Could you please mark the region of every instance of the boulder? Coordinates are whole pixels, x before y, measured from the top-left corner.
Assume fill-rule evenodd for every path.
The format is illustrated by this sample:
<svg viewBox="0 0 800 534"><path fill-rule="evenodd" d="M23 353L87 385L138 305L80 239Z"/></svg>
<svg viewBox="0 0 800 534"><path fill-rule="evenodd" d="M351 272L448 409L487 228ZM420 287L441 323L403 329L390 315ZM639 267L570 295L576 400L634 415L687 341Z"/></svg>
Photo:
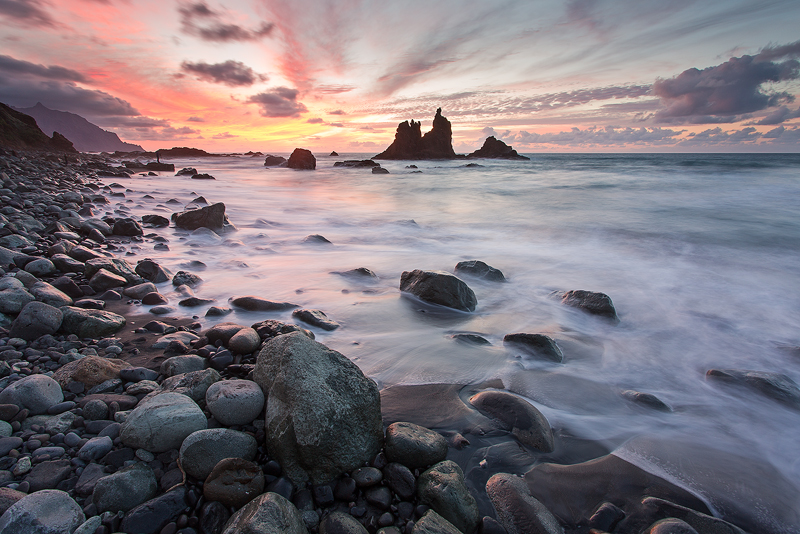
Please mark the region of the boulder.
<svg viewBox="0 0 800 534"><path fill-rule="evenodd" d="M123 290L123 295L135 299L140 300L146 295L153 292L157 292L156 286L151 282L144 282L146 283L138 284L133 286L127 287ZM138 264L137 267L138 270Z"/></svg>
<svg viewBox="0 0 800 534"><path fill-rule="evenodd" d="M206 368L206 360L200 356L194 355L181 355L168 358L163 361L160 367L160 373L166 377L170 377L181 374L197 371L201 371Z"/></svg>
<svg viewBox="0 0 800 534"><path fill-rule="evenodd" d="M411 534L464 534L451 523L430 508L414 525Z"/></svg>
<svg viewBox="0 0 800 534"><path fill-rule="evenodd" d="M222 460L228 458L239 458L250 461L255 458L258 446L254 437L245 433L225 428L201 429L189 435L183 442L180 448L180 459L181 465L185 472L199 480L205 480L217 464Z"/></svg>
<svg viewBox="0 0 800 534"><path fill-rule="evenodd" d="M521 348L527 353L539 357L559 363L563 363L563 353L553 339L543 334L516 333L504 335L503 341Z"/></svg>
<svg viewBox="0 0 800 534"><path fill-rule="evenodd" d="M319 530L320 534L368 534L368 531L353 515L337 511L326 515L319 525Z"/></svg>
<svg viewBox="0 0 800 534"><path fill-rule="evenodd" d="M265 401L264 395L260 387L254 381L234 379L220 381L211 385L206 392L206 405L216 420L224 425L229 426L250 424L263 410Z"/></svg>
<svg viewBox="0 0 800 534"><path fill-rule="evenodd" d="M501 270L492 267L481 261L477 260L469 260L460 262L455 266L455 275L466 275L471 276L489 281L500 282L505 282L506 280Z"/></svg>
<svg viewBox="0 0 800 534"><path fill-rule="evenodd" d="M499 159L522 160L529 160L530 158L520 155L511 147L502 141L497 139L493 136L489 136L484 142L483 146L479 149L467 155L467 158L482 158Z"/></svg>
<svg viewBox="0 0 800 534"><path fill-rule="evenodd" d="M269 167L287 166L287 159L283 157L279 156L271 155L267 154L263 165Z"/></svg>
<svg viewBox="0 0 800 534"><path fill-rule="evenodd" d="M33 534L58 534L71 533L86 520L85 516L81 508L69 494L59 490L46 489L29 494L12 505L0 518L0 532L4 533Z"/></svg>
<svg viewBox="0 0 800 534"><path fill-rule="evenodd" d="M138 284L144 281L135 271L133 265L126 260L115 258L96 258L85 261L85 277L91 279L101 268L113 274L124 278L127 284Z"/></svg>
<svg viewBox="0 0 800 534"><path fill-rule="evenodd" d="M257 297L251 296L244 296L242 297L232 297L230 301L232 306L249 311L263 311L267 312L276 311L283 311L294 308L299 307L299 305L286 302L279 302L271 301Z"/></svg>
<svg viewBox="0 0 800 534"><path fill-rule="evenodd" d="M446 458L448 447L447 440L439 433L409 422L394 422L386 429L386 436L385 451L388 459L393 462L397 462L411 469L422 468L441 462Z"/></svg>
<svg viewBox="0 0 800 534"><path fill-rule="evenodd" d="M120 430L120 438L125 446L133 448L142 448L151 452L156 453L179 448L186 437L194 432L207 428L207 419L197 404L187 396L172 392L166 392L139 403L137 407L129 413Z"/></svg>
<svg viewBox="0 0 800 534"><path fill-rule="evenodd" d="M199 228L208 228L212 230L217 230L222 229L226 222L225 211L225 205L221 202L199 208L187 210L179 213L173 214L173 219L175 223L176 227L187 230L195 230Z"/></svg>
<svg viewBox="0 0 800 534"><path fill-rule="evenodd" d="M11 337L21 338L30 341L37 339L41 336L56 333L61 325L63 314L59 309L43 302L28 302L14 321L9 333Z"/></svg>
<svg viewBox="0 0 800 534"><path fill-rule="evenodd" d="M442 271L430 271L415 270L403 272L401 276L400 290L411 294L426 302L469 312L474 311L477 304L477 299L473 291L461 280L452 274Z"/></svg>
<svg viewBox="0 0 800 534"><path fill-rule="evenodd" d="M800 409L800 386L785 374L748 370L724 369L711 369L706 372L706 380L742 386L758 392L763 395L794 409Z"/></svg>
<svg viewBox="0 0 800 534"><path fill-rule="evenodd" d="M0 280L0 313L13 314L18 314L27 303L35 301L35 299L25 288L23 283L19 279L12 277L5 277Z"/></svg>
<svg viewBox="0 0 800 534"><path fill-rule="evenodd" d="M290 168L302 170L314 170L316 167L316 159L310 151L302 148L296 148L289 157L287 165Z"/></svg>
<svg viewBox="0 0 800 534"><path fill-rule="evenodd" d="M231 337L227 345L231 352L235 354L248 354L257 350L261 344L261 339L257 332L252 328L242 328Z"/></svg>
<svg viewBox="0 0 800 534"><path fill-rule="evenodd" d="M112 231L113 235L126 236L138 236L143 235L143 228L139 222L132 218L120 218L115 221Z"/></svg>
<svg viewBox="0 0 800 534"><path fill-rule="evenodd" d="M522 443L544 453L553 452L554 448L553 432L545 416L536 408L521 398L503 391L483 391L469 398L471 404L483 414L499 423L500 428L509 431Z"/></svg>
<svg viewBox="0 0 800 534"><path fill-rule="evenodd" d="M297 484L310 480L316 485L329 482L341 474L361 466L375 456L380 449L383 436L383 428L380 407L380 396L375 382L365 377L359 368L344 356L298 332L294 332L269 339L259 353L253 377L266 396L266 442L271 453L278 460L287 476Z"/></svg>
<svg viewBox="0 0 800 534"><path fill-rule="evenodd" d="M252 500L232 516L226 525L223 534L308 534L300 512L290 501L277 493L267 492Z"/></svg>
<svg viewBox="0 0 800 534"><path fill-rule="evenodd" d="M64 306L68 306L73 304L73 299L67 294L48 283L44 282L36 282L31 287L29 291L36 299L36 300L57 308Z"/></svg>
<svg viewBox="0 0 800 534"><path fill-rule="evenodd" d="M198 174L198 172L195 168L191 167L186 167L188 168L183 168L177 172L175 176L193 176L197 174Z"/></svg>
<svg viewBox="0 0 800 534"><path fill-rule="evenodd" d="M172 273L152 260L148 259L145 259L138 262L135 268L135 273L145 279L155 284L166 282L172 279Z"/></svg>
<svg viewBox="0 0 800 534"><path fill-rule="evenodd" d="M68 334L75 334L82 338L101 338L111 336L119 331L125 326L126 322L124 317L109 311L85 309L66 306L59 309L63 312L63 317L60 330Z"/></svg>
<svg viewBox="0 0 800 534"><path fill-rule="evenodd" d="M127 284L127 280L123 277L110 272L104 269L101 269L93 275L89 281L89 285L94 291L99 293L111 289L124 286Z"/></svg>
<svg viewBox="0 0 800 534"><path fill-rule="evenodd" d="M476 531L480 518L476 501L467 488L462 470L455 462L447 460L436 464L421 474L417 483L417 494L421 501L429 506L465 534L470 534Z"/></svg>
<svg viewBox="0 0 800 534"><path fill-rule="evenodd" d="M0 404L14 404L29 411L30 415L46 414L50 407L62 402L64 398L61 388L57 382L47 375L39 374L32 374L8 385L0 393Z"/></svg>
<svg viewBox="0 0 800 534"><path fill-rule="evenodd" d="M527 484L522 478L506 473L498 473L490 478L486 485L486 492L496 512L498 521L502 524L508 534L522 534L533 532L544 534L563 534L564 530L550 511L539 501L530 495Z"/></svg>
<svg viewBox="0 0 800 534"><path fill-rule="evenodd" d="M374 174L390 174L389 170L379 166L377 166L372 168L371 173Z"/></svg>
<svg viewBox="0 0 800 534"><path fill-rule="evenodd" d="M169 226L169 219L160 215L154 214L148 214L142 216L142 223L146 224L150 227L157 227L155 228L165 227Z"/></svg>
<svg viewBox="0 0 800 534"><path fill-rule="evenodd" d="M123 469L99 479L94 488L92 500L100 513L108 511L115 513L119 511L126 512L156 496L158 484L153 470L143 462Z"/></svg>
<svg viewBox="0 0 800 534"><path fill-rule="evenodd" d="M374 159L406 160L435 159L455 159L456 155L452 146L452 130L451 123L441 113L441 108L438 108L433 121L432 129L423 136L421 134L421 123L413 120L403 122L398 125L393 143L383 152L375 156Z"/></svg>
<svg viewBox="0 0 800 534"><path fill-rule="evenodd" d="M57 370L53 375L53 378L65 391L68 387L69 383L74 381L83 383L85 388L89 389L106 381L120 378L120 370L130 367L130 364L120 359L104 358L92 355L87 355L82 358L68 363Z"/></svg>
<svg viewBox="0 0 800 534"><path fill-rule="evenodd" d="M578 308L590 314L607 318L615 322L619 321L614 305L610 297L603 293L593 292L582 290L572 290L561 294L561 303L568 306Z"/></svg>
<svg viewBox="0 0 800 534"><path fill-rule="evenodd" d="M34 276L39 277L50 275L56 271L56 267L51 260L44 258L38 258L26 264L24 270Z"/></svg>
<svg viewBox="0 0 800 534"><path fill-rule="evenodd" d="M118 530L125 533L158 534L164 526L177 517L188 506L187 491L184 486L180 486L161 495L143 503L132 509L126 514Z"/></svg>
<svg viewBox="0 0 800 534"><path fill-rule="evenodd" d="M320 328L324 330L331 331L340 327L339 323L328 318L326 314L320 310L299 309L292 312L292 316L306 323Z"/></svg>
<svg viewBox="0 0 800 534"><path fill-rule="evenodd" d="M203 494L207 501L215 501L238 509L242 507L264 491L265 481L263 471L258 464L241 458L226 458L219 461L205 480L203 488Z"/></svg>

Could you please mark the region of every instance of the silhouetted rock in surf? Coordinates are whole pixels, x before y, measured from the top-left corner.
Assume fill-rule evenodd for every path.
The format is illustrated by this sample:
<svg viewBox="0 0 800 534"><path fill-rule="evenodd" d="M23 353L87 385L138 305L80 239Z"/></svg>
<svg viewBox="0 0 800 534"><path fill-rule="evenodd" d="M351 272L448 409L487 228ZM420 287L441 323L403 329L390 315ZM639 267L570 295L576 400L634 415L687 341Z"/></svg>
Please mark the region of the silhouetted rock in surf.
<svg viewBox="0 0 800 534"><path fill-rule="evenodd" d="M286 166L287 159L281 156L277 156L268 154L265 159L264 166L271 167Z"/></svg>
<svg viewBox="0 0 800 534"><path fill-rule="evenodd" d="M479 158L502 159L525 160L529 160L530 158L518 154L513 148L502 141L497 139L493 136L488 136L482 147L467 156L467 158Z"/></svg>
<svg viewBox="0 0 800 534"><path fill-rule="evenodd" d="M290 168L302 170L314 170L316 167L316 159L310 151L302 148L296 148L290 156L288 163L288 167Z"/></svg>
<svg viewBox="0 0 800 534"><path fill-rule="evenodd" d="M382 153L374 157L374 159L408 159L412 160L431 159L453 159L457 157L452 146L452 130L450 121L441 115L441 108L438 108L433 121L432 129L423 136L421 132L421 123L413 120L400 123L397 128L394 142Z"/></svg>
<svg viewBox="0 0 800 534"><path fill-rule="evenodd" d="M336 151L332 151L329 156L334 157L338 157L339 155Z"/></svg>

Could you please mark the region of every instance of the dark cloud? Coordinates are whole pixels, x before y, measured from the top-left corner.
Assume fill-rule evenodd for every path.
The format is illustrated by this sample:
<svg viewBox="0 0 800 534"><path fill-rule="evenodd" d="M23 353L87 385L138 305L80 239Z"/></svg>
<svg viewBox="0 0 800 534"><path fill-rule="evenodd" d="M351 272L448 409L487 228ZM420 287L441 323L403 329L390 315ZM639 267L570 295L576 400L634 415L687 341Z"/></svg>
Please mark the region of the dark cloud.
<svg viewBox="0 0 800 534"><path fill-rule="evenodd" d="M756 125L776 125L788 120L800 117L800 108L792 111L787 106L782 106L762 119L754 123Z"/></svg>
<svg viewBox="0 0 800 534"><path fill-rule="evenodd" d="M136 116L140 113L126 101L99 90L89 90L80 87L71 82L65 82L53 80L29 79L21 77L5 76L0 72L0 101L18 107L30 107L40 102L50 109L67 111L85 116L89 118L107 116Z"/></svg>
<svg viewBox="0 0 800 534"><path fill-rule="evenodd" d="M796 146L800 141L800 127L788 128L784 126L779 126L763 135L763 138L770 140L770 144L792 145Z"/></svg>
<svg viewBox="0 0 800 534"><path fill-rule="evenodd" d="M253 41L258 40L269 35L275 26L271 23L263 22L255 29L248 29L236 24L228 23L223 20L221 13L211 9L204 1L184 4L179 7L181 17L181 26L184 33L195 36L207 41L218 42Z"/></svg>
<svg viewBox="0 0 800 534"><path fill-rule="evenodd" d="M343 110L339 109L336 110L328 112L329 115L344 115L346 114Z"/></svg>
<svg viewBox="0 0 800 534"><path fill-rule="evenodd" d="M211 64L202 62L194 63L185 61L181 64L181 68L186 72L196 75L199 80L216 83L221 83L232 87L243 86L250 86L259 81L265 81L267 77L253 71L253 69L238 61L229 60L222 63Z"/></svg>
<svg viewBox="0 0 800 534"><path fill-rule="evenodd" d="M268 92L259 93L248 98L246 102L261 105L261 115L267 117L297 117L302 113L308 112L306 106L302 103L297 101L298 90L284 87L277 87Z"/></svg>
<svg viewBox="0 0 800 534"><path fill-rule="evenodd" d="M186 119L189 122L196 122L201 123L206 122L205 119L202 118L197 116L191 116Z"/></svg>
<svg viewBox="0 0 800 534"><path fill-rule="evenodd" d="M0 15L12 19L17 23L35 26L55 26L57 25L53 18L45 11L41 7L41 2L34 0L0 0Z"/></svg>
<svg viewBox="0 0 800 534"><path fill-rule="evenodd" d="M325 121L321 118L311 118L306 121L306 122L310 124L323 124Z"/></svg>
<svg viewBox="0 0 800 534"><path fill-rule="evenodd" d="M800 49L800 42L789 45L765 49L755 56L734 57L722 64L701 70L695 68L689 69L670 79L657 79L653 86L653 92L667 107L656 113L655 118L659 122L700 124L709 123L732 122L744 119L743 115L763 110L793 101L793 96L785 92L765 92L762 86L766 84L797 79L800 75L800 63L795 59L787 59L781 62L771 61L796 55Z"/></svg>
<svg viewBox="0 0 800 534"><path fill-rule="evenodd" d="M199 131L188 127L175 128L171 127L165 127L160 131L161 135L166 136L183 136L192 134L196 134L200 133Z"/></svg>
<svg viewBox="0 0 800 534"><path fill-rule="evenodd" d="M720 127L716 127L697 134L692 133L688 134L687 138L678 143L677 146L688 147L719 145L729 145L752 144L759 140L763 135L752 127L747 127L740 130L724 131Z"/></svg>
<svg viewBox="0 0 800 534"><path fill-rule="evenodd" d="M522 131L515 135L502 136L503 139L514 143L531 145L552 144L563 146L614 146L637 145L663 145L675 143L683 131L658 128L626 128L607 126L603 128L592 127L584 129L574 128L564 132L539 134Z"/></svg>
<svg viewBox="0 0 800 534"><path fill-rule="evenodd" d="M160 127L165 127L169 126L169 122L163 119L158 119L144 116L124 117L113 116L111 117L105 117L97 119L94 122L101 126L105 126L123 128L150 129Z"/></svg>
<svg viewBox="0 0 800 534"><path fill-rule="evenodd" d="M89 79L77 71L59 66L47 66L13 58L6 55L0 55L0 72L11 73L17 75L32 75L41 78L57 80L89 83Z"/></svg>

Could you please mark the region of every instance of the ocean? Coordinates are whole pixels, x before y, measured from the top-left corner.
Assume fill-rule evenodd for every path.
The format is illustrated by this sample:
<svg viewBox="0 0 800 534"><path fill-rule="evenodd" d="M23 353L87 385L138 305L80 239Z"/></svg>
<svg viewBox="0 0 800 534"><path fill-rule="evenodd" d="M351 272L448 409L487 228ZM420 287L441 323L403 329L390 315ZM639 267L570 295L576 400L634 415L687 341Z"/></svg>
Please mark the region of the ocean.
<svg viewBox="0 0 800 534"><path fill-rule="evenodd" d="M210 203L223 202L236 231L222 235L165 228L145 230L166 238L169 250L157 250L150 238L119 253L132 260L150 257L173 271L190 270L205 280L194 293L224 307L231 296L252 295L321 310L343 326L332 332L315 330L317 340L346 355L382 387L397 384L474 384L497 378L543 412L559 435L594 442L624 459L692 491L720 515L744 514L771 532L793 532L800 522L800 412L757 391L705 380L708 369L735 369L779 373L800 382L800 154L528 154L532 160L381 161L391 174L372 174L370 170L333 167L334 161L367 158L369 154L343 154L338 157L318 156L315 172L263 167L263 159L242 156L167 160L215 176L217 180L195 180L166 173L156 177L104 178L126 187L125 198L109 197L114 215L168 215L202 194ZM459 260L481 260L505 273L506 284L464 278L479 298L475 313L447 312L401 295L398 288L401 272L415 269L452 271ZM560 304L551 293L575 289L603 292L611 297L621 320L615 325ZM503 335L517 332L544 333L554 338L565 355L561 364L538 360L503 345ZM178 315L197 315L205 327L226 320L248 325L269 317L291 322L291 313L236 312L223 318L205 319L206 306L188 309L176 306ZM653 394L673 409L670 414L635 406L620 395L625 389ZM332 273L362 267L373 270L379 278L367 284ZM453 340L453 333L478 333L492 344L474 347ZM305 236L322 234L331 244L304 244ZM159 289L174 304L179 298L168 283ZM190 266L192 259L205 263L204 271Z"/></svg>

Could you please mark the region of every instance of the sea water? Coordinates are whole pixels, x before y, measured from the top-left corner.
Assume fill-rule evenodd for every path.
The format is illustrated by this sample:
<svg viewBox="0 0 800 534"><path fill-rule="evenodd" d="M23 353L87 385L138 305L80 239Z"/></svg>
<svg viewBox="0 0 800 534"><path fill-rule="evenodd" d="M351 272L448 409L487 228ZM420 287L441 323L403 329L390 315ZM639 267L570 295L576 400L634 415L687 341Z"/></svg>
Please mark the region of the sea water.
<svg viewBox="0 0 800 534"><path fill-rule="evenodd" d="M172 271L192 270L205 280L195 293L224 307L231 296L252 295L321 310L343 326L331 333L315 329L318 340L346 355L382 386L397 384L476 383L495 378L542 410L558 433L601 443L617 455L695 492L717 512L743 506L775 532L791 532L800 506L800 412L750 390L722 386L704 379L709 368L778 372L800 382L800 154L530 155L531 161L381 161L390 174L332 166L336 160L369 158L366 154L344 154L338 158L318 157L315 172L263 167L262 159L242 156L173 160L177 169L191 165L217 179L198 180L170 175L107 179L126 187L125 198L109 197L114 215L171 214L201 194L211 203L224 202L229 220L239 229L222 235L165 228L145 230L167 238L169 250L156 250L152 241L126 247L131 259L152 258ZM401 272L415 269L453 271L458 261L479 259L504 272L506 284L464 278L479 298L475 313L448 312L402 296L398 289ZM576 289L599 291L611 296L621 320L617 325L561 305L552 292ZM541 361L503 345L503 335L516 332L543 333L554 338L564 353L563 364ZM177 310L180 315L198 315L206 327L222 320L250 324L269 317L291 322L291 313L238 312L223 318L205 319L206 307ZM653 394L672 408L671 413L635 408L619 394L626 389ZM492 344L474 347L453 340L453 333L478 333ZM359 281L333 273L363 267L373 270L378 279ZM305 236L322 234L331 244L304 244ZM160 289L174 304L179 298L166 283ZM189 265L193 259L207 264L202 272Z"/></svg>

